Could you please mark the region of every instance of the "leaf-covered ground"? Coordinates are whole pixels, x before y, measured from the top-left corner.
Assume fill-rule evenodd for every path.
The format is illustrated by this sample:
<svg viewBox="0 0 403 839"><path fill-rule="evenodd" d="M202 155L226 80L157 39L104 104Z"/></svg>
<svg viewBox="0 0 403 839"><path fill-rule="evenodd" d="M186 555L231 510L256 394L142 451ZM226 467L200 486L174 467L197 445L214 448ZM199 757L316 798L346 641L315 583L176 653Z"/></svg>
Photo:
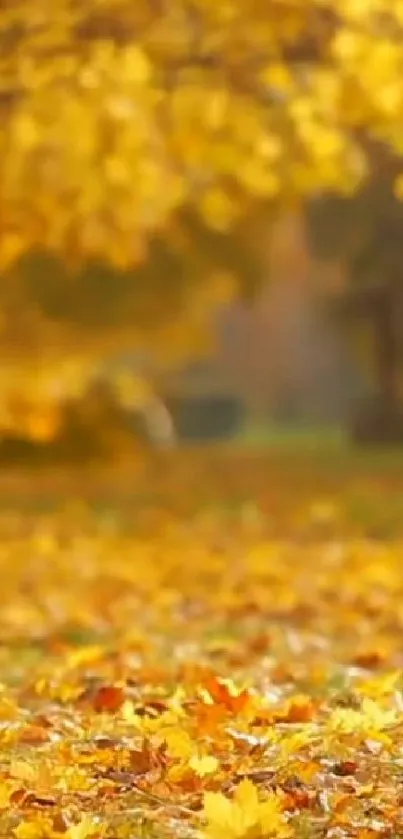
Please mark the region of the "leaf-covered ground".
<svg viewBox="0 0 403 839"><path fill-rule="evenodd" d="M142 472L54 479L43 475L25 485L22 477L0 481L0 836L27 839L209 837L213 839L265 839L279 837L346 839L403 836L403 470L395 463L356 462L210 453L206 451L174 458Z"/></svg>

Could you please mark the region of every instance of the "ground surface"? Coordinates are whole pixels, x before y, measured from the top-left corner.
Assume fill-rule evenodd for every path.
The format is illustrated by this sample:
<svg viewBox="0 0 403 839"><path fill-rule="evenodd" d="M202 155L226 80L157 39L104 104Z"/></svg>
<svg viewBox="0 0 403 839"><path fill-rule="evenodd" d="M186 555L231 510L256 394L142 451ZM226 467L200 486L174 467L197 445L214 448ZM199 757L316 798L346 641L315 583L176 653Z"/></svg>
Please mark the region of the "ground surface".
<svg viewBox="0 0 403 839"><path fill-rule="evenodd" d="M211 837L215 839L246 839L289 836L369 839L403 836L403 458L399 456L348 457L344 455L218 451L208 449L169 456L162 462L96 474L52 475L4 475L0 477L0 836L21 839L109 837Z"/></svg>

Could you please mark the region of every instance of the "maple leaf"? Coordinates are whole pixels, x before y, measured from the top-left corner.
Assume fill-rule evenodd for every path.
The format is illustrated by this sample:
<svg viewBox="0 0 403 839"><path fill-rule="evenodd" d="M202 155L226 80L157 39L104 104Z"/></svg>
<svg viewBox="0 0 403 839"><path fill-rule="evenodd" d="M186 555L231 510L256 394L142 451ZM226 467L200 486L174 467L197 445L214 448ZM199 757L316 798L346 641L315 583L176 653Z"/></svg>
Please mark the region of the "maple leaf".
<svg viewBox="0 0 403 839"><path fill-rule="evenodd" d="M381 739L383 730L396 723L398 718L397 713L394 709L386 710L369 697L364 697L360 710L349 708L336 708L332 713L329 720L329 726L330 730L346 733L359 733L369 737Z"/></svg>
<svg viewBox="0 0 403 839"><path fill-rule="evenodd" d="M30 783L35 782L38 774L37 769L25 760L13 760L10 767L10 772L13 778Z"/></svg>
<svg viewBox="0 0 403 839"><path fill-rule="evenodd" d="M394 670L390 672L383 673L379 676L360 682L359 689L361 694L374 700L381 698L385 696L392 695L397 691L401 682L402 675L400 670Z"/></svg>
<svg viewBox="0 0 403 839"><path fill-rule="evenodd" d="M315 703L308 697L304 696L296 696L289 700L285 707L273 715L276 720L287 723L304 723L312 720L316 711Z"/></svg>
<svg viewBox="0 0 403 839"><path fill-rule="evenodd" d="M78 823L69 827L64 835L68 839L86 839L96 834L98 835L103 832L99 822L90 816L85 815Z"/></svg>
<svg viewBox="0 0 403 839"><path fill-rule="evenodd" d="M194 744L189 734L184 730L173 727L165 729L163 729L159 732L159 736L166 745L169 754L174 757L188 759L192 756L194 749Z"/></svg>
<svg viewBox="0 0 403 839"><path fill-rule="evenodd" d="M271 791L264 801L260 801L257 788L250 779L245 779L238 785L232 800L221 793L207 792L204 797L204 809L203 814L207 824L206 829L206 835L212 839L263 839L263 837L275 836L281 839L290 835L291 831L284 818L281 798Z"/></svg>
<svg viewBox="0 0 403 839"><path fill-rule="evenodd" d="M14 835L19 839L44 839L45 835L44 833L43 826L38 822L34 822L22 821L14 830Z"/></svg>
<svg viewBox="0 0 403 839"><path fill-rule="evenodd" d="M221 679L214 677L205 680L201 693L208 703L212 702L221 705L233 714L240 713L246 706L250 698L249 690L238 690L231 679Z"/></svg>
<svg viewBox="0 0 403 839"><path fill-rule="evenodd" d="M194 754L189 761L189 766L195 773L201 777L211 774L217 771L219 767L219 762L216 757L209 755L205 755L199 756L198 754Z"/></svg>

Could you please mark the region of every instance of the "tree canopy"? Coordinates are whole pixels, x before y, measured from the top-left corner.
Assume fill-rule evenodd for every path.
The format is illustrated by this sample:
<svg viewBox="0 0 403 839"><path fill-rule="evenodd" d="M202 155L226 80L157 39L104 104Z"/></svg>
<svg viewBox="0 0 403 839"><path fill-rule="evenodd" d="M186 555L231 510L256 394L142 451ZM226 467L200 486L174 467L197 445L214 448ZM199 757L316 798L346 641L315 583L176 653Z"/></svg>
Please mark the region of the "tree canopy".
<svg viewBox="0 0 403 839"><path fill-rule="evenodd" d="M249 224L264 206L264 216L323 191L350 195L365 179L371 164L372 143L391 148L397 157L403 150L403 0L155 0L0 0L0 344L3 359L22 359L36 382L38 365L43 369L63 357L78 358L145 343L175 357L199 345L214 307L242 284L249 289L258 273L248 244ZM402 192L402 179L397 175L396 194Z"/></svg>
<svg viewBox="0 0 403 839"><path fill-rule="evenodd" d="M2 0L0 26L0 151L2 164L0 190L0 254L3 265L37 244L71 257L103 256L119 266L142 262L150 235L165 228L178 209L192 203L208 224L221 230L238 218L248 199L290 199L326 188L350 191L366 173L364 137L371 136L391 143L401 152L403 109L403 0L188 0L57 0Z"/></svg>

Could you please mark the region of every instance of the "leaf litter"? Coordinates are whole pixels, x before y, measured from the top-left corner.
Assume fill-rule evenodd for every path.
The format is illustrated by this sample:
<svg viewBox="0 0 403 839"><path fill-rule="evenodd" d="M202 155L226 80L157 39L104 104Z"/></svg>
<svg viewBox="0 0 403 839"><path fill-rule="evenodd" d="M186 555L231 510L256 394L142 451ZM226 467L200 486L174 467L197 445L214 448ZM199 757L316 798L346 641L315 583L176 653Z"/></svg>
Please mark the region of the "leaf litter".
<svg viewBox="0 0 403 839"><path fill-rule="evenodd" d="M191 511L183 506L184 481L174 477L163 506L141 512L126 500L126 518L117 517L118 526L105 528L101 515L73 504L43 513L15 513L11 528L9 511L0 517L0 692L0 837L23 839L127 839L177 836L192 839L248 839L324 837L331 839L371 839L403 836L403 611L403 535L374 538L351 514L347 484L320 499L320 477L301 508L299 491L279 492L285 522L282 533L274 532L270 512L275 489L265 490L261 464L255 463L256 491L253 496L258 515L244 516L242 506L230 512L218 501ZM224 500L232 494L236 480L229 465L219 480ZM202 490L208 495L208 474Z"/></svg>

